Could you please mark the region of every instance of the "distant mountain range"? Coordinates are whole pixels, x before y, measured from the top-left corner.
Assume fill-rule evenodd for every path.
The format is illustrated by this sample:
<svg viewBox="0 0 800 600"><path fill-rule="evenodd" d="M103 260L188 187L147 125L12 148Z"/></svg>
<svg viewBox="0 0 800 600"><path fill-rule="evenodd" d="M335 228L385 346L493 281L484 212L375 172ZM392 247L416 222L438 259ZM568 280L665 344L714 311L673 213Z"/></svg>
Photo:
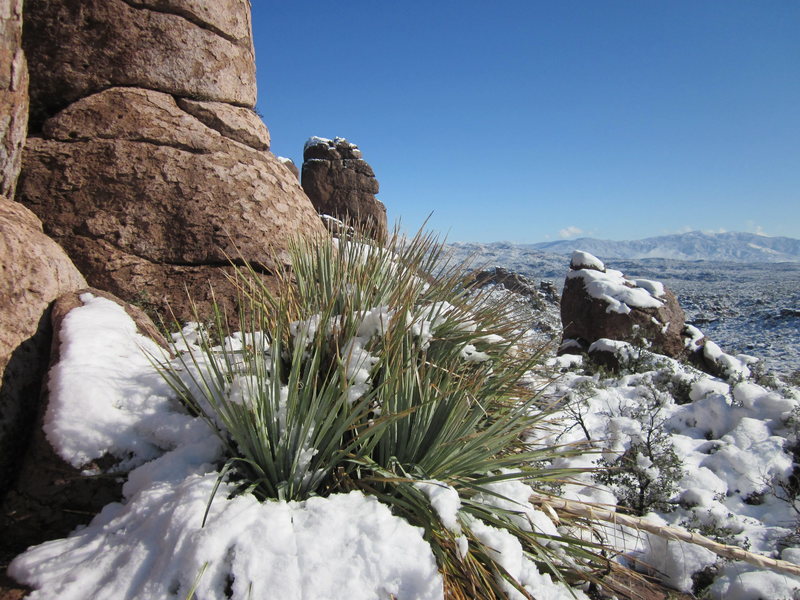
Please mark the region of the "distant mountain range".
<svg viewBox="0 0 800 600"><path fill-rule="evenodd" d="M520 245L526 248L554 254L567 255L578 249L591 253L602 259L636 259L659 258L688 261L704 260L709 261L754 263L769 262L800 262L800 240L783 237L771 237L743 232L711 233L693 232L655 237L632 241L612 241L586 238Z"/></svg>

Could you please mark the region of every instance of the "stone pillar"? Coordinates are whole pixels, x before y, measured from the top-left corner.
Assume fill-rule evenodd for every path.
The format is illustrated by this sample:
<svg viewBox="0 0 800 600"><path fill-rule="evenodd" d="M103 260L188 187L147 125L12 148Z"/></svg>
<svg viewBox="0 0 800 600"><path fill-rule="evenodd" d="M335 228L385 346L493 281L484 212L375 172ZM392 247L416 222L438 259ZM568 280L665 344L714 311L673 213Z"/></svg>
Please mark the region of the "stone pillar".
<svg viewBox="0 0 800 600"><path fill-rule="evenodd" d="M213 285L217 300L231 308L237 294L228 280L230 260L245 259L267 274L282 259L289 240L298 235L324 235L324 230L301 186L269 150L269 131L254 111L256 86L249 0L38 0L27 3L24 41L31 69L31 133L16 197L42 219L46 232L62 245L91 285L167 315L171 309L179 320L192 319L186 288L202 313L208 309Z"/></svg>
<svg viewBox="0 0 800 600"><path fill-rule="evenodd" d="M304 150L304 162L302 168L302 187L319 213L337 218L352 226L362 234L377 239L385 239L387 232L387 219L385 206L375 196L379 190L379 184L371 167L363 158L357 146L342 138L329 139L313 137L307 141Z"/></svg>

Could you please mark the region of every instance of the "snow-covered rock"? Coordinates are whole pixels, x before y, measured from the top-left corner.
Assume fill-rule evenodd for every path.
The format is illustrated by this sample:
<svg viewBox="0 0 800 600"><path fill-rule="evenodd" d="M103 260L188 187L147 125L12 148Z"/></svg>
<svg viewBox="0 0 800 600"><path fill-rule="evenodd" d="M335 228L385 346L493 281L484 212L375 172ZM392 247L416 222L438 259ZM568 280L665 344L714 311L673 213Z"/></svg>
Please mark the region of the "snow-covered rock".
<svg viewBox="0 0 800 600"><path fill-rule="evenodd" d="M685 352L683 337L684 315L674 295L658 282L645 279L628 279L619 271L607 268L599 259L585 252L576 251L573 255L570 270L567 274L561 301L561 318L563 326L563 339L577 340L585 349L600 338L622 341L651 348L655 351L674 357L682 356Z"/></svg>

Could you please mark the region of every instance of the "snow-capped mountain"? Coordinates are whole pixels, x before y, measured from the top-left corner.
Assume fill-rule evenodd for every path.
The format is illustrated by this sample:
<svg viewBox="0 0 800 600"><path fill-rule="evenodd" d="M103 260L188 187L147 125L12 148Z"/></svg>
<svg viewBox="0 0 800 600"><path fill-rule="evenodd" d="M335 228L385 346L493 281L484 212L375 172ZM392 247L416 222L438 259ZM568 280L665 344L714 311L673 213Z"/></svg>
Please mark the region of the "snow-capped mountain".
<svg viewBox="0 0 800 600"><path fill-rule="evenodd" d="M582 238L523 245L529 248L556 254L571 254L574 249L582 249L603 259L619 258L626 259L663 258L690 261L700 260L755 263L760 262L800 262L800 240L783 237L774 237L742 232L710 233L694 231L687 233L661 236L632 241L612 241L589 238Z"/></svg>

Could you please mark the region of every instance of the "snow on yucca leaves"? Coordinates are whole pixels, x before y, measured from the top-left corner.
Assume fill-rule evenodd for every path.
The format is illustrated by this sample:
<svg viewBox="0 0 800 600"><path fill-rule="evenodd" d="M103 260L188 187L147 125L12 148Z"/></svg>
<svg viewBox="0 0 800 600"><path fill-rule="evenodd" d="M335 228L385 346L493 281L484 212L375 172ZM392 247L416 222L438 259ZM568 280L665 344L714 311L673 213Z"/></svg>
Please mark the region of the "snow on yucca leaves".
<svg viewBox="0 0 800 600"><path fill-rule="evenodd" d="M528 443L546 415L534 407L534 396L519 384L524 374L539 362L540 353L521 342L521 327L504 308L464 285L465 264L449 262L438 244L429 236L420 235L409 241L396 236L381 247L359 241L319 240L297 242L290 250L292 267L278 273L279 294L272 294L251 269L241 268L236 278L241 308L238 320L245 333L232 334L219 310L210 326L185 330L178 360L162 365L163 375L191 411L207 419L228 451L220 476L227 488L262 499L297 501L355 490L374 496L412 524L423 528L444 576L450 598L533 597L547 585L552 598L582 596L553 583L548 575L571 580L590 578L592 569L609 567L593 544L562 535L548 518L527 502L533 486L564 476L562 471L539 468L553 452L548 448Z"/></svg>
<svg viewBox="0 0 800 600"><path fill-rule="evenodd" d="M576 522L563 517L558 525L528 500L537 489L571 470L539 467L565 451L535 442L544 418L520 380L539 357L521 341L521 327L498 306L462 284L463 264L449 264L429 237L378 247L356 242L306 242L293 248L292 268L279 273L280 293L272 296L247 267L238 272L241 331L231 332L219 311L211 323L187 325L175 338L174 356L160 356L118 304L89 294L63 320L60 360L50 374L50 405L45 419L48 438L61 457L77 468L106 454L119 460L120 473L128 472L121 502L109 505L84 528L28 550L10 564L9 574L33 588L30 598L133 600L143 598L214 600L221 598L348 599L532 598L561 600L586 595L564 584L588 580L614 566L598 555L600 549Z"/></svg>

